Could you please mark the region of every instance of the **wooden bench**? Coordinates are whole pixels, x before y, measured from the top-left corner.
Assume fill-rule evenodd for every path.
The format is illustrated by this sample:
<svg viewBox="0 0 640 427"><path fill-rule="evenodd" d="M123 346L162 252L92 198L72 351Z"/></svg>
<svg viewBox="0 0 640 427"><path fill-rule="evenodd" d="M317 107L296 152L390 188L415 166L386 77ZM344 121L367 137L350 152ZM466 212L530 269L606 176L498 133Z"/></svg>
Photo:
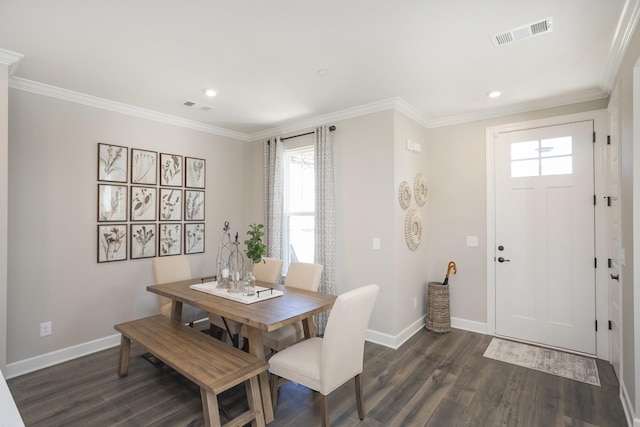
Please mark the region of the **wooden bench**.
<svg viewBox="0 0 640 427"><path fill-rule="evenodd" d="M115 325L115 329L122 334L118 372L118 376L126 376L128 372L131 342L134 341L153 355L200 387L205 422L206 426L221 426L217 395L245 381L249 410L230 421L224 426L242 426L250 422L260 427L265 426L264 415L258 380L258 375L268 369L268 364L254 356L232 347L196 330L162 315L156 315Z"/></svg>

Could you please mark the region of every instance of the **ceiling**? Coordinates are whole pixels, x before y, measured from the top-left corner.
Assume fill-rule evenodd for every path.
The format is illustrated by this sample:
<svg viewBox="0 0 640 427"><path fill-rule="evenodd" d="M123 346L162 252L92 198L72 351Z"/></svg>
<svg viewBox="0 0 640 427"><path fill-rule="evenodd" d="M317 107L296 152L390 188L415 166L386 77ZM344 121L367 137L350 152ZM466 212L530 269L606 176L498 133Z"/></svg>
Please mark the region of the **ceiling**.
<svg viewBox="0 0 640 427"><path fill-rule="evenodd" d="M267 0L191 0L184 2L167 0L105 1L69 0L0 0L0 48L24 55L14 72L15 81L42 84L168 115L247 136L265 135L343 111L391 99L402 100L425 125L432 126L607 97L634 20L628 16L639 0L397 0ZM551 16L553 31L496 47L490 36L534 23ZM188 100L213 107L208 111L182 105ZM216 89L217 96L209 99L202 91L206 88ZM486 95L493 90L501 91L503 96L493 99Z"/></svg>

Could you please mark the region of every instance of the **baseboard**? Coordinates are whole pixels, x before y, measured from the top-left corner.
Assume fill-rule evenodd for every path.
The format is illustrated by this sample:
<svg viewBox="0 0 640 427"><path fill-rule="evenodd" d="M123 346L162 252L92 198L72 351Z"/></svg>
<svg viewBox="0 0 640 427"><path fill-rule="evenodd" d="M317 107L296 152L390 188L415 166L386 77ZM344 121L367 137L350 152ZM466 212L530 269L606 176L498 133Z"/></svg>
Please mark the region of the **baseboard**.
<svg viewBox="0 0 640 427"><path fill-rule="evenodd" d="M120 334L115 334L110 336L77 345L16 362L8 364L3 371L7 379L15 377L74 359L99 351L114 347L120 344Z"/></svg>
<svg viewBox="0 0 640 427"><path fill-rule="evenodd" d="M376 344L382 345L390 348L397 349L405 342L421 329L425 326L425 316L424 315L395 336L371 330L367 330L366 340ZM487 335L487 325L486 323L451 317L451 327L457 329L484 334Z"/></svg>
<svg viewBox="0 0 640 427"><path fill-rule="evenodd" d="M631 400L630 399L624 381L620 378L620 398L627 421L628 426L640 427L640 418L636 417Z"/></svg>
<svg viewBox="0 0 640 427"><path fill-rule="evenodd" d="M486 335L488 332L487 323L480 322L458 318L452 317L451 320L451 324L452 328L454 328L482 334Z"/></svg>
<svg viewBox="0 0 640 427"><path fill-rule="evenodd" d="M398 348L422 328L425 323L425 317L424 315L395 336L371 330L367 330L366 338L365 339L370 342L394 349L394 350Z"/></svg>

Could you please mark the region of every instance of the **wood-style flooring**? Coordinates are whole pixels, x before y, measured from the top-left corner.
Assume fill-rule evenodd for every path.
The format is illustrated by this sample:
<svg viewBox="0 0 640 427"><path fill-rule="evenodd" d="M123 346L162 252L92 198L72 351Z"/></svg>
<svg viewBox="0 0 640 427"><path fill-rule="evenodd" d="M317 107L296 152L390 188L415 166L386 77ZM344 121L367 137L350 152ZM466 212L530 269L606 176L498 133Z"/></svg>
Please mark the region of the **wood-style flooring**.
<svg viewBox="0 0 640 427"><path fill-rule="evenodd" d="M537 427L570 426L622 427L627 425L619 397L619 386L611 365L601 360L597 361L602 386L598 387L488 359L482 356L491 339L489 336L458 330L445 334L437 334L423 329L397 350L366 343L363 382L367 418L363 421L358 420L353 381L333 392L329 397L331 426L420 426L438 427L475 426L533 426ZM132 359L128 377L117 377L118 348L114 348L8 380L8 384L26 426L204 426L199 392L194 385L163 365L156 366L143 358ZM319 402L316 395L304 387L290 383L281 388L275 420L270 426L320 426ZM237 387L221 395L221 402L232 415L241 412L246 403L243 387Z"/></svg>

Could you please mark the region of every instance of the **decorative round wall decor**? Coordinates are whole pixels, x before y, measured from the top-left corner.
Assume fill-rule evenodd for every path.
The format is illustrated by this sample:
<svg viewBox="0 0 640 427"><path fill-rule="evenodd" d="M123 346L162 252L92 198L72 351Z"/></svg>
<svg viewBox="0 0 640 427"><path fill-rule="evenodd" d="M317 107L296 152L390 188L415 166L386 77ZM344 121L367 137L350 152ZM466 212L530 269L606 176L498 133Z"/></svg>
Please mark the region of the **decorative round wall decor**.
<svg viewBox="0 0 640 427"><path fill-rule="evenodd" d="M416 175L414 183L414 194L415 200L418 206L422 206L425 204L427 197L427 183L426 178L420 173Z"/></svg>
<svg viewBox="0 0 640 427"><path fill-rule="evenodd" d="M409 207L411 199L411 191L409 186L407 182L403 180L400 184L399 188L399 192L398 194L400 206L401 206L403 210L405 210Z"/></svg>
<svg viewBox="0 0 640 427"><path fill-rule="evenodd" d="M417 210L413 208L408 210L405 221L405 236L406 242L408 246L411 250L415 250L419 245L421 240L422 232L422 223L421 218Z"/></svg>

